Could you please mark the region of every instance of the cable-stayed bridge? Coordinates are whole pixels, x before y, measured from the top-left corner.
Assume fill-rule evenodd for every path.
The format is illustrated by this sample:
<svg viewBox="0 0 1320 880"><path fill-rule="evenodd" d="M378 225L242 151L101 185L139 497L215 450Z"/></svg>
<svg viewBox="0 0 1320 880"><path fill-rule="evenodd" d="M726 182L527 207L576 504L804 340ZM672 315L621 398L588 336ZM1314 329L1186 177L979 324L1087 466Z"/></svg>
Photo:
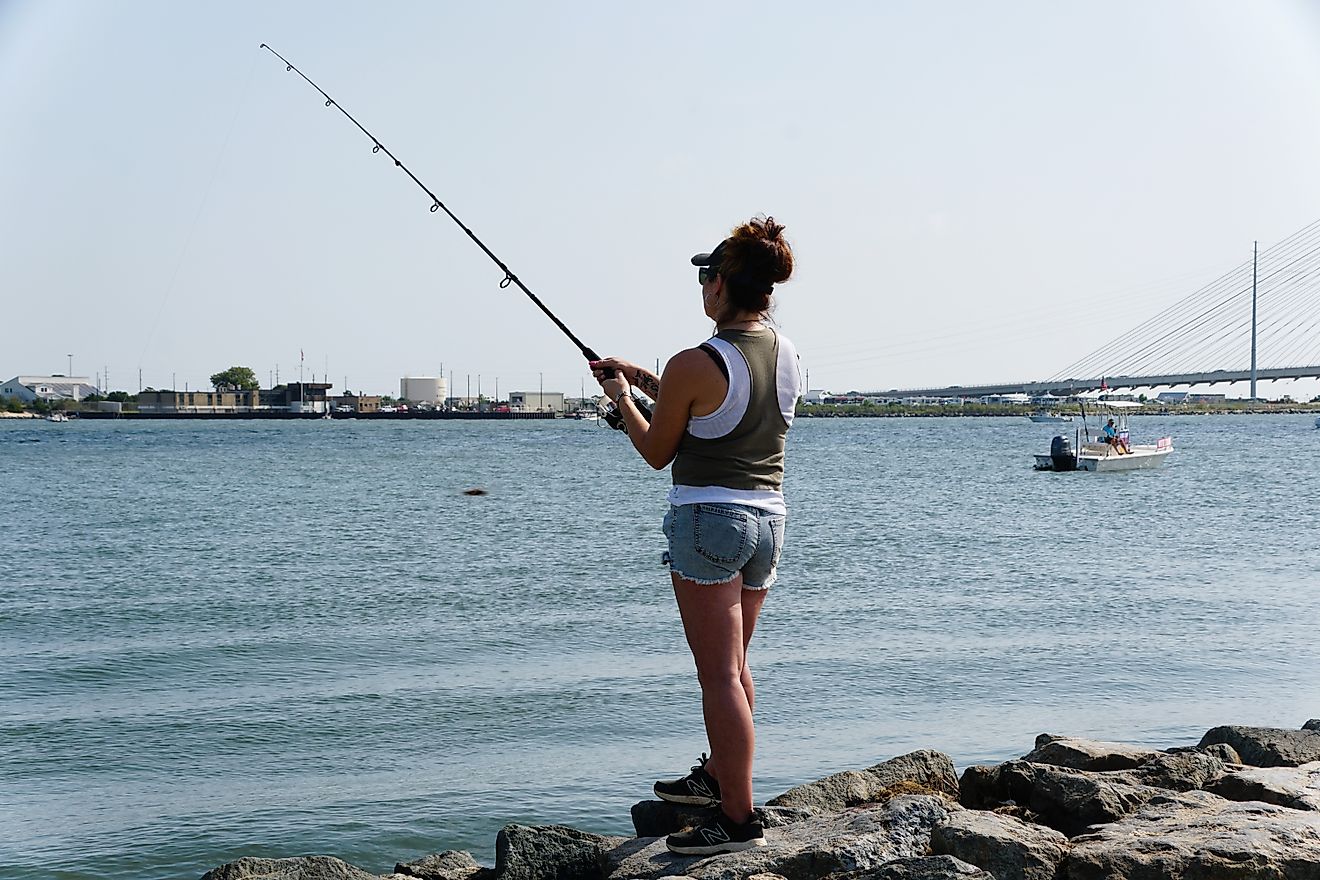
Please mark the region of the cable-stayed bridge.
<svg viewBox="0 0 1320 880"><path fill-rule="evenodd" d="M868 392L868 396L905 397L975 397L1016 393L1066 395L1101 390L1251 381L1251 396L1256 397L1256 381L1320 377L1320 219L1055 374L1037 381Z"/></svg>

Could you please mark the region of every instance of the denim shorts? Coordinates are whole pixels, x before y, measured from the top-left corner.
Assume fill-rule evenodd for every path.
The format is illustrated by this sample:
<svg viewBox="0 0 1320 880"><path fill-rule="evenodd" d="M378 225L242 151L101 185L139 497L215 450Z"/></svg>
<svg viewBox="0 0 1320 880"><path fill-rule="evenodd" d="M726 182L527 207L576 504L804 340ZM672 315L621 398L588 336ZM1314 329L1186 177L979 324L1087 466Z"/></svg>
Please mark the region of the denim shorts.
<svg viewBox="0 0 1320 880"><path fill-rule="evenodd" d="M698 503L670 507L662 524L670 547L663 560L676 575L699 584L727 583L741 572L745 589L764 590L774 584L784 538L786 516L743 505L727 503Z"/></svg>

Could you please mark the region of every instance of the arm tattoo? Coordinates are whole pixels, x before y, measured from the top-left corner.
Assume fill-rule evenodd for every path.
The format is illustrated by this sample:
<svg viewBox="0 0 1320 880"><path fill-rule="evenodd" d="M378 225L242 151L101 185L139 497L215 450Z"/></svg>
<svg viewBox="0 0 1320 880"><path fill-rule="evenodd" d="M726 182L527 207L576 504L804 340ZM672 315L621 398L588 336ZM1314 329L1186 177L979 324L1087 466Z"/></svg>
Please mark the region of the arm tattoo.
<svg viewBox="0 0 1320 880"><path fill-rule="evenodd" d="M635 374L635 384L654 400L659 392L659 383L648 375L644 374L639 367Z"/></svg>

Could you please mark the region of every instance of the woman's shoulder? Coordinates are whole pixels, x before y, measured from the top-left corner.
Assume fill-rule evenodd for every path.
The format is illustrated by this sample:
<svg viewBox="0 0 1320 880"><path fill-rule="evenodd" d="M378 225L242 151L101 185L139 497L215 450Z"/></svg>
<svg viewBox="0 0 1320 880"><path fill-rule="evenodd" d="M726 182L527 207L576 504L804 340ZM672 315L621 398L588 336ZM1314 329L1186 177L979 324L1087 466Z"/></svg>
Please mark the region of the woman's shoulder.
<svg viewBox="0 0 1320 880"><path fill-rule="evenodd" d="M712 363L711 357L703 347L709 345L709 342L703 342L694 347L682 350L671 357L666 366L666 374L673 370L689 373L695 371L700 372L703 367Z"/></svg>

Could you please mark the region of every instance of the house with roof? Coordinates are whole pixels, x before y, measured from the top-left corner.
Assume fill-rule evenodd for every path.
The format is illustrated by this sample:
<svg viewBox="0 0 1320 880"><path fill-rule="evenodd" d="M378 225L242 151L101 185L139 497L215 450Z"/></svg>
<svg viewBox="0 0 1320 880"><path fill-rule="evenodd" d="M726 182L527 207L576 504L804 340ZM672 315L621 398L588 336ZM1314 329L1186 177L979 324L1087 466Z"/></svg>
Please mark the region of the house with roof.
<svg viewBox="0 0 1320 880"><path fill-rule="evenodd" d="M79 401L92 394L99 394L99 390L93 385L90 377L68 377L60 375L44 376L25 376L19 375L0 385L0 398L15 398L26 404L39 400L51 402L65 400Z"/></svg>

